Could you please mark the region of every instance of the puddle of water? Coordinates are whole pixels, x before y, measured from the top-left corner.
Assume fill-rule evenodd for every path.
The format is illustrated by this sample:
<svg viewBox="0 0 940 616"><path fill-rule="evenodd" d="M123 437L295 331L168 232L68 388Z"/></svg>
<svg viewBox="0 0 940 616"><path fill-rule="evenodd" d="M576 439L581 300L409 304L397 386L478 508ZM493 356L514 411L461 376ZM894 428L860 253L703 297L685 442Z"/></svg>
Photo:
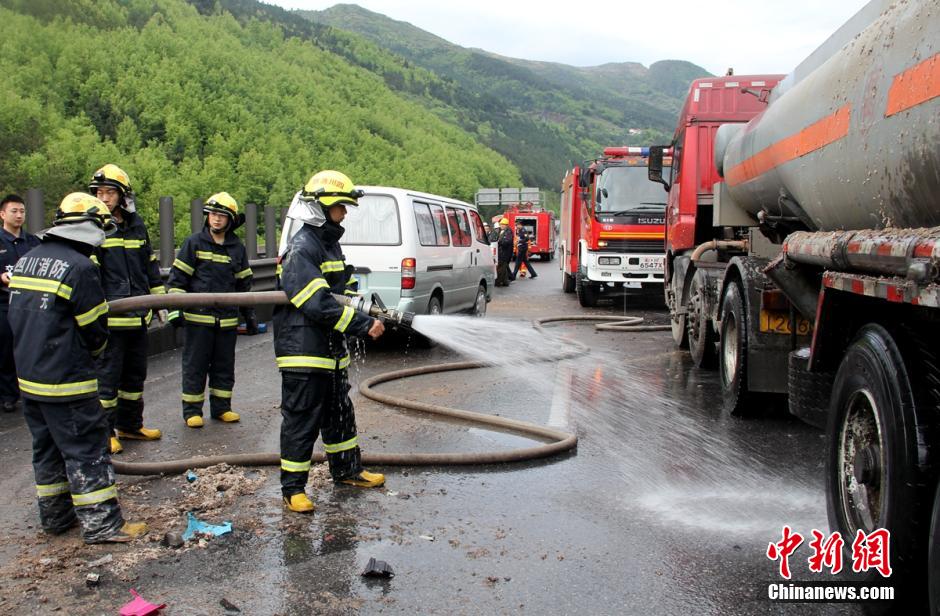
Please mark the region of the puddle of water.
<svg viewBox="0 0 940 616"><path fill-rule="evenodd" d="M667 345L656 355L639 356L621 351L597 351L556 364L537 362L535 358L571 348L561 338L535 330L530 324L517 321L448 316L417 316L415 330L469 358L490 363L543 398L550 425L578 432L582 448L600 449L609 467L603 473L615 473L621 480L624 507L640 506L662 522L718 533L727 532L773 536L785 523L794 527L826 529L825 501L819 487L785 469L780 469L780 452L760 452L733 430L738 425L722 416L719 399L687 381L688 366L671 366L661 355L671 351ZM595 335L585 324L581 326L582 339ZM623 336L624 344L629 344L630 334L613 333L604 335Z"/></svg>

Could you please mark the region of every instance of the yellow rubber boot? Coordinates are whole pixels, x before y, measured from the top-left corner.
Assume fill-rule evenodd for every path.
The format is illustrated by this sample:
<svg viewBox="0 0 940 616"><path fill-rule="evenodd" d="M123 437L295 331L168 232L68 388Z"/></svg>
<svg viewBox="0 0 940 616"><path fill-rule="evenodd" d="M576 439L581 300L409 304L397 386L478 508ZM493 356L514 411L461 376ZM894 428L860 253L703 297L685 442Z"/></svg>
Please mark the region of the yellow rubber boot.
<svg viewBox="0 0 940 616"><path fill-rule="evenodd" d="M369 488L382 486L385 482L385 477L383 474L373 473L363 470L360 473L350 478L340 480L338 483L360 487Z"/></svg>
<svg viewBox="0 0 940 616"><path fill-rule="evenodd" d="M135 431L129 431L117 430L118 435L119 437L134 440L143 440L147 441L158 440L162 437L162 432L158 429L152 429L143 427Z"/></svg>
<svg viewBox="0 0 940 616"><path fill-rule="evenodd" d="M110 436L110 452L112 455L121 453L123 451L123 447L119 440L116 436Z"/></svg>
<svg viewBox="0 0 940 616"><path fill-rule="evenodd" d="M122 527L110 535L98 539L90 540L86 540L86 543L96 544L101 543L127 543L146 534L148 530L147 524L143 522L125 522Z"/></svg>
<svg viewBox="0 0 940 616"><path fill-rule="evenodd" d="M314 503L309 499L305 493L301 493L286 497L283 498L285 504L290 511L301 513L312 513L315 508Z"/></svg>
<svg viewBox="0 0 940 616"><path fill-rule="evenodd" d="M199 428L203 427L204 423L202 416L192 416L186 419L186 425L191 428Z"/></svg>
<svg viewBox="0 0 940 616"><path fill-rule="evenodd" d="M214 419L216 419L228 423L238 422L240 419L240 415L233 411L227 411Z"/></svg>

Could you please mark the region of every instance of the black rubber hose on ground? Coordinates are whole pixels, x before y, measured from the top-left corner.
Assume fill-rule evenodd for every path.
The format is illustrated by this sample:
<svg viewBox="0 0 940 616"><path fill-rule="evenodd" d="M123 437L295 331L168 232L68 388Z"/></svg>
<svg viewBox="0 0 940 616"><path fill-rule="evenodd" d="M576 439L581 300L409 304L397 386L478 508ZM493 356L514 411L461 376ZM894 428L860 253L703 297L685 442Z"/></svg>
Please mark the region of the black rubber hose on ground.
<svg viewBox="0 0 940 616"><path fill-rule="evenodd" d="M373 387L382 383L426 374L489 367L493 364L475 361L464 361L392 371L374 376L360 383L360 393L367 398L392 406L460 420L549 442L538 446L497 452L451 453L362 453L362 462L371 465L432 466L493 464L525 461L543 458L574 449L577 445L577 437L573 434L523 421L515 420L401 398L378 392ZM115 313L146 308L169 308L214 305L255 305L286 302L282 291L226 294L178 294L141 296L111 302L111 311ZM276 453L249 453L190 458L160 462L125 462L112 459L115 472L125 475L147 475L174 474L224 463L236 466L280 466L280 456ZM641 326L642 318L630 317L627 323L623 317L596 317L578 315L536 319L533 325L542 332L546 323L565 321L618 321L607 326L618 326L617 331L648 331L668 328L668 326ZM572 347L559 355L541 358L536 361L556 361L585 353L589 348L579 342L567 341ZM324 453L314 453L312 461L321 462L326 459Z"/></svg>

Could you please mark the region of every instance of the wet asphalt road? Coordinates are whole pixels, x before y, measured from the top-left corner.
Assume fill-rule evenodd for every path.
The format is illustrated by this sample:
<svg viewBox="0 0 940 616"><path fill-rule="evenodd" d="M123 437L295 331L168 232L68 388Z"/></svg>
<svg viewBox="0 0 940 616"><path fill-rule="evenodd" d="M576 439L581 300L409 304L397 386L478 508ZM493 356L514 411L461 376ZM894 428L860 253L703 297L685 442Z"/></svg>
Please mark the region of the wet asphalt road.
<svg viewBox="0 0 940 616"><path fill-rule="evenodd" d="M178 552L155 543L168 530L183 530L182 517L153 515L171 509L186 487L180 478L120 478L119 486L126 511L152 522L151 540L125 546L81 546L76 532L50 540L37 532L28 433L19 415L0 415L0 462L8 471L0 481L0 529L6 539L0 551L0 613L114 614L135 589L152 601L167 604L166 614L233 614L219 603L223 599L246 614L375 613L406 614L858 614L857 605L770 603L766 584L778 581L777 566L764 555L769 542L778 541L784 523L809 536L811 528L825 529L823 433L780 415L744 421L722 415L716 373L694 371L686 353L673 349L669 332L597 334L589 324L559 324L553 329L590 345L591 354L558 364L537 364L426 376L382 386L382 390L422 400L549 425L579 434L577 452L547 460L513 465L451 468L385 467L387 487L366 491L316 481L311 491L319 509L310 517L282 510L276 469L248 470L244 475L257 487L210 512L209 521L233 520L233 533ZM171 353L152 359L146 391L146 424L165 431L158 443L127 442L123 460L158 460L229 452L278 451L279 383L269 335L240 338L234 401L244 420L232 426L210 422L200 431L185 428L179 409L179 354ZM527 445L526 439L390 409L354 394L363 451L479 451ZM511 335L534 317L568 314L622 314L623 304L584 310L573 295L562 294L555 262L538 266L541 276L497 290L487 318L505 320L506 337L492 341L493 350L532 339ZM459 359L451 350L371 346L350 372L352 382L393 369ZM391 580L370 580L359 575L370 557L387 561L397 574ZM805 545L790 562L797 579L826 580L807 571ZM627 310L666 324L666 313L654 303ZM127 566L112 572L106 563L90 570L80 564L109 554ZM103 573L100 587L87 590L83 578L91 570Z"/></svg>

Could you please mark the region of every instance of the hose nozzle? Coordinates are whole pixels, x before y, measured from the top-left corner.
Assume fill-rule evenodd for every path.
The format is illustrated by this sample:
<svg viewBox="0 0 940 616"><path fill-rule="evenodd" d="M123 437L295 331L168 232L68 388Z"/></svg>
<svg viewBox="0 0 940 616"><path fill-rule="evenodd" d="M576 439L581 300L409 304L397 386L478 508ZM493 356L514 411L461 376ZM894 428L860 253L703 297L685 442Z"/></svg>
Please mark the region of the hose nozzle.
<svg viewBox="0 0 940 616"><path fill-rule="evenodd" d="M378 318L384 322L407 328L412 328L414 313L387 308L378 295L374 292L369 300L362 296L351 296L332 294L337 301L356 310L364 313L374 318Z"/></svg>

